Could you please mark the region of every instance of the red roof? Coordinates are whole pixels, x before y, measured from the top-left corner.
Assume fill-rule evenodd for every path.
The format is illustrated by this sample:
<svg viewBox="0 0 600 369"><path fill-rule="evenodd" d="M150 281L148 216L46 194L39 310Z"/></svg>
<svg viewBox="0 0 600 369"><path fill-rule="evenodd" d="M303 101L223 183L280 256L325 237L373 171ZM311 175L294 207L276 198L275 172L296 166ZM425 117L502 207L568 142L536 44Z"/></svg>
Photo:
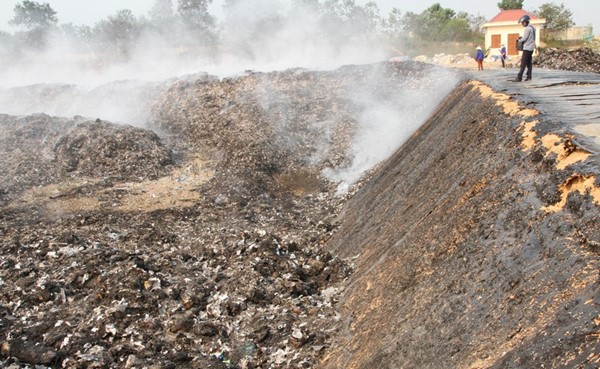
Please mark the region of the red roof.
<svg viewBox="0 0 600 369"><path fill-rule="evenodd" d="M521 16L525 15L529 15L531 19L538 19L538 17L532 13L525 11L521 9L513 9L509 10L504 10L499 12L496 16L492 18L489 22L508 22L512 21L517 22Z"/></svg>

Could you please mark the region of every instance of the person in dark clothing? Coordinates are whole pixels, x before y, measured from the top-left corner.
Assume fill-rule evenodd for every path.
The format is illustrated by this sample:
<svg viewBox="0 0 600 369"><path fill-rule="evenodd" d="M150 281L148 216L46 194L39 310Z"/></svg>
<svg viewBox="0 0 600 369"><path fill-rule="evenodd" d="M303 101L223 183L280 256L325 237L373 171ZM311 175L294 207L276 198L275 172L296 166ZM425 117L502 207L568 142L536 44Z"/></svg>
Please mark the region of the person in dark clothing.
<svg viewBox="0 0 600 369"><path fill-rule="evenodd" d="M532 56L535 49L535 28L529 24L530 22L530 18L528 15L524 15L519 19L519 23L521 23L524 28L523 36L520 41L522 42L523 46L520 69L519 73L514 81L517 82L521 82L526 68L527 68L526 81L532 80Z"/></svg>
<svg viewBox="0 0 600 369"><path fill-rule="evenodd" d="M501 59L502 67L505 68L505 62L507 55L507 51L505 45L501 45L500 51L500 55Z"/></svg>

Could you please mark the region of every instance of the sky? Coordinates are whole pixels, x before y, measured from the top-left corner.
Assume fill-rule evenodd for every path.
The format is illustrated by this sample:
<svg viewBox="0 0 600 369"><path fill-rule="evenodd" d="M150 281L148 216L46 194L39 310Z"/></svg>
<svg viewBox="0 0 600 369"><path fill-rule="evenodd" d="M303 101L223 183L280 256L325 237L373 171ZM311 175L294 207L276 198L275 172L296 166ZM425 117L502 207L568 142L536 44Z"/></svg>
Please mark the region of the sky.
<svg viewBox="0 0 600 369"><path fill-rule="evenodd" d="M119 9L130 9L136 16L147 15L155 0L38 0L39 3L48 3L56 11L60 23L72 23L78 25L84 24L92 26L98 21L116 13ZM402 13L409 11L420 13L432 4L438 2L445 8L450 8L457 11L464 11L473 15L481 15L489 19L498 13L497 4L499 0L447 0L413 1L391 0L376 0L382 15L388 14L393 7L400 9ZM539 0L524 0L524 9L531 11L536 9L542 4L547 3L564 4L566 8L572 11L574 20L577 26L593 24L594 34L600 34L600 1L594 0L573 0L561 1ZM12 18L14 6L22 1L15 0L0 0L0 30L9 31L15 31L6 23ZM213 0L211 7L211 13L217 16L224 0ZM368 0L356 0L356 4L364 4Z"/></svg>

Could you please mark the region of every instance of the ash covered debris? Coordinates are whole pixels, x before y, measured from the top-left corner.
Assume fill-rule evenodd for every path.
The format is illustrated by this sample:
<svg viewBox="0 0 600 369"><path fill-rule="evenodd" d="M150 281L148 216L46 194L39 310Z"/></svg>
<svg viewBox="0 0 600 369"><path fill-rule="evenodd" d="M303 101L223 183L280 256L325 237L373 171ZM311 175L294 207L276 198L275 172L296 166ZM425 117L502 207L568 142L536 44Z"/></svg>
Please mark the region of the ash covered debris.
<svg viewBox="0 0 600 369"><path fill-rule="evenodd" d="M352 149L364 115L373 100L392 104L412 93L426 94L444 84L449 90L453 84L435 76L436 67L415 63L389 63L367 66L348 66L332 72L290 71L252 74L220 80L207 76L174 84L153 106L151 127L157 132L79 118L67 119L40 115L25 117L2 116L2 146L6 160L2 162L0 230L1 249L0 258L0 331L3 365L17 367L40 365L70 368L175 368L310 368L323 355L341 324L335 306L344 281L351 274L352 266L328 252L325 245L338 226L337 213L346 198L336 196L336 184L322 177L323 168L344 169L358 156Z"/></svg>
<svg viewBox="0 0 600 369"><path fill-rule="evenodd" d="M120 126L98 120L92 123L78 125L65 135L61 137L54 147L55 157L58 166L63 173L71 173L76 171L78 176L96 176L118 180L135 179L152 179L157 178L165 174L165 167L173 163L171 151L164 146L159 138L154 132L129 126Z"/></svg>
<svg viewBox="0 0 600 369"><path fill-rule="evenodd" d="M136 127L113 124L108 122L86 120L82 116L71 119L51 117L45 114L37 114L19 118L0 114L0 152L3 158L0 164L0 173L3 179L0 187L5 198L14 199L28 189L66 182L74 178L78 179L101 180L108 183L116 181L138 181L157 178L168 173L167 169L172 162L172 151L164 146L159 138L154 132Z"/></svg>

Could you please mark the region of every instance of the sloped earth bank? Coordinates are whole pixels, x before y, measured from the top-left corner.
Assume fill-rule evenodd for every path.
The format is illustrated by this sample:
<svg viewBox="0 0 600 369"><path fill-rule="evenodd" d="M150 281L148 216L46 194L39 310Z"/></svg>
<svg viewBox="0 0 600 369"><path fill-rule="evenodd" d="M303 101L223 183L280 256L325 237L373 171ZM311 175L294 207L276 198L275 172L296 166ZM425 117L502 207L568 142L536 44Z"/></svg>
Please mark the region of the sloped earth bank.
<svg viewBox="0 0 600 369"><path fill-rule="evenodd" d="M321 173L327 168L341 171L357 158L351 149L361 127L360 117L377 101L401 106L405 95L444 95L458 78L438 78L450 73L419 63L386 63L369 66L348 66L333 72L311 72L296 70L274 73L250 73L245 76L221 80L208 76L174 84L153 106L151 130L78 117L67 119L40 114L23 117L0 115L0 267L0 332L2 367L127 368L312 368L328 347L341 324L335 303L353 267L330 252L326 243L338 226L337 211L347 197L335 197L339 184L325 179Z"/></svg>
<svg viewBox="0 0 600 369"><path fill-rule="evenodd" d="M468 82L456 89L410 140L373 174L372 178L347 202L339 216L341 226L328 243L328 249L343 258L355 260L354 270L339 304L343 327L318 368L589 368L600 368L600 261L600 184L597 147L585 150L565 125L524 106L509 96L495 92L479 82Z"/></svg>

